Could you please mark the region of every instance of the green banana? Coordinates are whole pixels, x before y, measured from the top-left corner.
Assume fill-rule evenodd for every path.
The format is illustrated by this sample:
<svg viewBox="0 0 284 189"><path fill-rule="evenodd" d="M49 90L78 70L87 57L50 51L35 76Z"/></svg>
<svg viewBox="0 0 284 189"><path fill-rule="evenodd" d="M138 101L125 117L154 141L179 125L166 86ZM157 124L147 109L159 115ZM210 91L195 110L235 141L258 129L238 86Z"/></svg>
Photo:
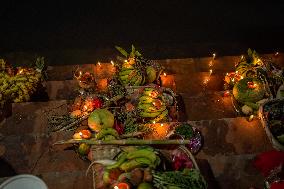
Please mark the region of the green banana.
<svg viewBox="0 0 284 189"><path fill-rule="evenodd" d="M159 94L160 93L156 90L151 88L145 88L143 94L144 95L149 96L153 93L155 93ZM145 90L146 89L148 90ZM153 98L153 97L152 96L152 98Z"/></svg>
<svg viewBox="0 0 284 189"><path fill-rule="evenodd" d="M162 113L160 112L153 112L151 113L142 111L142 112L139 113L141 117L147 117L154 118L160 115Z"/></svg>
<svg viewBox="0 0 284 189"><path fill-rule="evenodd" d="M135 81L134 86L140 86L142 81L142 77L144 76L140 75L139 75L138 79Z"/></svg>
<svg viewBox="0 0 284 189"><path fill-rule="evenodd" d="M96 138L98 140L102 139L103 138L107 135L111 135L115 137L116 138L120 137L119 136L117 132L114 128L105 128L103 129L99 132L97 133Z"/></svg>
<svg viewBox="0 0 284 189"><path fill-rule="evenodd" d="M149 159L152 162L150 163L154 163L155 162L157 157L155 153L156 152L151 151L147 149L142 149L140 150L136 150L138 151L131 152L127 154L127 159L145 158Z"/></svg>
<svg viewBox="0 0 284 189"><path fill-rule="evenodd" d="M134 69L125 69L127 70L121 71L119 72L119 76L129 75L133 70Z"/></svg>
<svg viewBox="0 0 284 189"><path fill-rule="evenodd" d="M153 121L158 122L165 118L168 114L168 110L166 108L160 115L153 120Z"/></svg>
<svg viewBox="0 0 284 189"><path fill-rule="evenodd" d="M112 165L107 166L106 169L112 169L117 168L123 163L127 160L127 153L123 152L119 157L118 161L114 164Z"/></svg>
<svg viewBox="0 0 284 189"><path fill-rule="evenodd" d="M164 106L163 104L158 110L154 105L150 104L139 104L138 102L138 109L140 109L144 111L149 113L160 112L164 111L166 108L165 104Z"/></svg>
<svg viewBox="0 0 284 189"><path fill-rule="evenodd" d="M140 102L143 103L151 103L155 100L152 98L148 95L149 96L141 96L139 99Z"/></svg>
<svg viewBox="0 0 284 189"><path fill-rule="evenodd" d="M144 167L151 166L152 164L152 163L149 159L142 157L138 157L140 158L133 159L129 161L125 162L120 165L120 169L126 172L128 172L136 168L140 167Z"/></svg>

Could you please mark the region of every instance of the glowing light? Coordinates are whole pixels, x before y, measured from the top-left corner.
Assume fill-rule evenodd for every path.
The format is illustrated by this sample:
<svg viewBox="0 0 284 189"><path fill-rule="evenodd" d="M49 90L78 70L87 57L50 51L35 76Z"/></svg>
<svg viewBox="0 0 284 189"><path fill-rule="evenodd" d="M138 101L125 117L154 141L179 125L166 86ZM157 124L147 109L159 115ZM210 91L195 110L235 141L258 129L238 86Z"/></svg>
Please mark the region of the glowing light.
<svg viewBox="0 0 284 189"><path fill-rule="evenodd" d="M163 74L166 78L167 75L165 71Z"/></svg>
<svg viewBox="0 0 284 189"><path fill-rule="evenodd" d="M84 105L84 109L87 110L88 109L87 105Z"/></svg>
<svg viewBox="0 0 284 189"><path fill-rule="evenodd" d="M79 134L82 138L83 134L82 131L81 133L80 131Z"/></svg>
<svg viewBox="0 0 284 189"><path fill-rule="evenodd" d="M277 52L276 51L275 56L278 56L279 54L279 52Z"/></svg>
<svg viewBox="0 0 284 189"><path fill-rule="evenodd" d="M241 59L245 58L244 57L244 55L241 55Z"/></svg>
<svg viewBox="0 0 284 189"><path fill-rule="evenodd" d="M127 63L127 60L124 60L125 63Z"/></svg>
<svg viewBox="0 0 284 189"><path fill-rule="evenodd" d="M23 69L20 69L19 73L20 75L23 71Z"/></svg>
<svg viewBox="0 0 284 189"><path fill-rule="evenodd" d="M213 66L213 62L211 60L209 63L209 67L212 67Z"/></svg>
<svg viewBox="0 0 284 189"><path fill-rule="evenodd" d="M111 63L113 67L114 65L114 63L111 59Z"/></svg>
<svg viewBox="0 0 284 189"><path fill-rule="evenodd" d="M226 76L230 75L228 74L230 73L226 73Z"/></svg>
<svg viewBox="0 0 284 189"><path fill-rule="evenodd" d="M118 186L114 186L114 189L119 189L119 187Z"/></svg>
<svg viewBox="0 0 284 189"><path fill-rule="evenodd" d="M216 53L211 54L213 55L213 59L217 58L216 57Z"/></svg>
<svg viewBox="0 0 284 189"><path fill-rule="evenodd" d="M162 122L160 125L162 128L164 126Z"/></svg>
<svg viewBox="0 0 284 189"><path fill-rule="evenodd" d="M217 101L219 102L221 100L218 99Z"/></svg>
<svg viewBox="0 0 284 189"><path fill-rule="evenodd" d="M257 61L258 62L260 62L262 60L258 58Z"/></svg>
<svg viewBox="0 0 284 189"><path fill-rule="evenodd" d="M248 121L252 121L254 119L254 115L250 115Z"/></svg>
<svg viewBox="0 0 284 189"><path fill-rule="evenodd" d="M233 83L235 79L233 77L232 81Z"/></svg>
<svg viewBox="0 0 284 189"><path fill-rule="evenodd" d="M241 79L243 79L243 76L241 76Z"/></svg>
<svg viewBox="0 0 284 189"><path fill-rule="evenodd" d="M210 75L211 75L213 71L211 68L210 71L209 69Z"/></svg>
<svg viewBox="0 0 284 189"><path fill-rule="evenodd" d="M79 73L80 77L82 75L82 71L80 71Z"/></svg>
<svg viewBox="0 0 284 189"><path fill-rule="evenodd" d="M234 72L237 74L238 74L238 71Z"/></svg>
<svg viewBox="0 0 284 189"><path fill-rule="evenodd" d="M98 66L101 66L101 64L102 63L98 62Z"/></svg>
<svg viewBox="0 0 284 189"><path fill-rule="evenodd" d="M156 121L153 121L153 124L156 124Z"/></svg>
<svg viewBox="0 0 284 189"><path fill-rule="evenodd" d="M209 79L205 79L204 84L207 84L209 81Z"/></svg>

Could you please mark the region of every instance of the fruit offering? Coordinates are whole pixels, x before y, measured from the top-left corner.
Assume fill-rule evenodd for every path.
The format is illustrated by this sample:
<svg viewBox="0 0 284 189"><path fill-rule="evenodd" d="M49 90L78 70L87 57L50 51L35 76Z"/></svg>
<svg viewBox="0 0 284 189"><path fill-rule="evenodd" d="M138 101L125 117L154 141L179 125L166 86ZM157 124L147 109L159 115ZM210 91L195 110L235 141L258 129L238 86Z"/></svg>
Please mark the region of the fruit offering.
<svg viewBox="0 0 284 189"><path fill-rule="evenodd" d="M44 66L44 59L42 58L37 58L36 63L36 67L34 68L20 68L20 67L14 70L12 67L8 66L4 60L0 58L0 106L4 104L4 103L8 101L13 102L21 102L28 101L32 98L31 97L36 91L40 84L42 80L42 70Z"/></svg>
<svg viewBox="0 0 284 189"><path fill-rule="evenodd" d="M143 91L141 96L139 98L139 102L137 107L139 112L139 115L143 118L147 118L152 121L151 122L155 123L160 122L164 120L167 120L168 112L166 105L166 104L164 101L163 95L156 89L152 87L145 87Z"/></svg>
<svg viewBox="0 0 284 189"><path fill-rule="evenodd" d="M141 86L145 84L153 83L159 76L160 71L161 73L161 67L151 61L144 59L139 51L138 52L132 44L132 49L130 53L127 53L123 48L116 46L116 49L123 55L125 59L122 64L120 69L119 70L118 77L122 85L127 86L125 85L136 86Z"/></svg>

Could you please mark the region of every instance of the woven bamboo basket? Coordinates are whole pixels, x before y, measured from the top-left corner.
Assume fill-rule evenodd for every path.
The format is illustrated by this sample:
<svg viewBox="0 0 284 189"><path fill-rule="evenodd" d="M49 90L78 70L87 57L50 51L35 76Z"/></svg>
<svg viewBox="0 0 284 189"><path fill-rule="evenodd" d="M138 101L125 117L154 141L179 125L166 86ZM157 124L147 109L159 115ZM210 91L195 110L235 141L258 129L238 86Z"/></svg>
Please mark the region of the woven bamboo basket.
<svg viewBox="0 0 284 189"><path fill-rule="evenodd" d="M280 144L278 141L273 135L270 130L268 123L268 121L265 115L264 107L270 104L277 103L284 100L276 99L275 99L273 100L267 101L267 102L260 106L259 112L259 116L261 120L262 125L265 130L266 133L274 148L281 151L284 151L284 145Z"/></svg>
<svg viewBox="0 0 284 189"><path fill-rule="evenodd" d="M180 145L178 148L180 151L187 155L190 160L191 160L193 164L193 168L197 170L199 170L199 168L197 163L194 157L190 151L183 145ZM95 179L96 175L96 171L94 167L94 166L96 163L96 161L93 161L86 172L86 174L87 176L91 169L92 170L93 188L96 189L96 183ZM169 161L171 161L171 153L173 149L169 150L165 149L155 149L159 152ZM108 147L105 145L103 146L100 147L103 148ZM105 152L102 153L109 151L109 149L105 149ZM118 154L119 153L115 154L118 155ZM111 147L110 149L112 149Z"/></svg>

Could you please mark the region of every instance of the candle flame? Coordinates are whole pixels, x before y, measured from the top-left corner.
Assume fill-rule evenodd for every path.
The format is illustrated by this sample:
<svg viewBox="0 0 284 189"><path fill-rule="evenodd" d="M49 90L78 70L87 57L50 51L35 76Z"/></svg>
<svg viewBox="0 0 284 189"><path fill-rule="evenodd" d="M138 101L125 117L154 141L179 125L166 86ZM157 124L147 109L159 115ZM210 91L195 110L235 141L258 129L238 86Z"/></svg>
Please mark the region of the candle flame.
<svg viewBox="0 0 284 189"><path fill-rule="evenodd" d="M98 62L98 65L101 66L101 64L102 63Z"/></svg>
<svg viewBox="0 0 284 189"><path fill-rule="evenodd" d="M209 67L212 67L213 66L213 62L211 60L209 63Z"/></svg>
<svg viewBox="0 0 284 189"><path fill-rule="evenodd" d="M226 73L226 76L230 75L228 74L230 73Z"/></svg>
<svg viewBox="0 0 284 189"><path fill-rule="evenodd" d="M238 71L234 72L237 74L238 74Z"/></svg>
<svg viewBox="0 0 284 189"><path fill-rule="evenodd" d="M166 78L167 75L165 71L163 74Z"/></svg>
<svg viewBox="0 0 284 189"><path fill-rule="evenodd" d="M82 71L80 71L79 73L80 77L82 75Z"/></svg>
<svg viewBox="0 0 284 189"><path fill-rule="evenodd" d="M241 59L245 58L244 57L244 55L241 55Z"/></svg>
<svg viewBox="0 0 284 189"><path fill-rule="evenodd" d="M84 105L84 109L87 110L88 109L87 105Z"/></svg>
<svg viewBox="0 0 284 189"><path fill-rule="evenodd" d="M20 75L23 71L23 69L20 69L19 72Z"/></svg>
<svg viewBox="0 0 284 189"><path fill-rule="evenodd" d="M163 127L164 125L162 122L160 126Z"/></svg>
<svg viewBox="0 0 284 189"><path fill-rule="evenodd" d="M153 124L157 123L155 122L157 121L153 121Z"/></svg>
<svg viewBox="0 0 284 189"><path fill-rule="evenodd" d="M119 189L119 187L118 186L114 186L114 189Z"/></svg>
<svg viewBox="0 0 284 189"><path fill-rule="evenodd" d="M114 65L114 63L111 59L111 63L113 67Z"/></svg>
<svg viewBox="0 0 284 189"><path fill-rule="evenodd" d="M80 131L79 134L82 138L83 134L82 131L81 133Z"/></svg>
<svg viewBox="0 0 284 189"><path fill-rule="evenodd" d="M243 76L241 76L241 79L243 79Z"/></svg>
<svg viewBox="0 0 284 189"><path fill-rule="evenodd" d="M275 56L278 56L279 54L279 52L277 52L276 51Z"/></svg>
<svg viewBox="0 0 284 189"><path fill-rule="evenodd" d="M213 53L213 59L217 58L216 57L216 53Z"/></svg>
<svg viewBox="0 0 284 189"><path fill-rule="evenodd" d="M210 74L212 74L213 70L211 69L209 70Z"/></svg>
<svg viewBox="0 0 284 189"><path fill-rule="evenodd" d="M127 63L127 60L124 60L125 63Z"/></svg>

